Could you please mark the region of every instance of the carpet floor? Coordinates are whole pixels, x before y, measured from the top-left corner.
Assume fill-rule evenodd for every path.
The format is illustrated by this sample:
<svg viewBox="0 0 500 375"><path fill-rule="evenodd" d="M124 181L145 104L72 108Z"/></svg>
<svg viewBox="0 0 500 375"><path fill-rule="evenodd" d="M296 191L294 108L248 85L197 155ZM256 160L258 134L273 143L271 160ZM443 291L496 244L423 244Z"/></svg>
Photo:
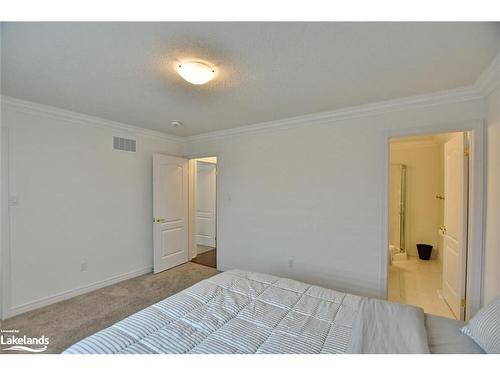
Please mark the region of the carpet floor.
<svg viewBox="0 0 500 375"><path fill-rule="evenodd" d="M60 353L73 344L86 337L115 323L130 315L217 273L216 269L189 262L157 274L148 274L128 280L60 302L10 318L0 322L1 330L15 329L19 331L18 336L38 337L44 334L50 341L46 353Z"/></svg>

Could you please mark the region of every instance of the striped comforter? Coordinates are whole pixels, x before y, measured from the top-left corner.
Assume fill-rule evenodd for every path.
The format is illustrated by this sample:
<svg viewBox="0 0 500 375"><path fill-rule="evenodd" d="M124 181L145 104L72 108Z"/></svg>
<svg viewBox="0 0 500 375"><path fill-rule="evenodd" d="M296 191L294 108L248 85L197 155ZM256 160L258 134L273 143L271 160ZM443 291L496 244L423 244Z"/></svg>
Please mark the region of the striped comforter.
<svg viewBox="0 0 500 375"><path fill-rule="evenodd" d="M352 325L362 298L284 278L236 270L232 270L214 276L145 309L79 342L67 349L65 353L292 353L345 353L350 340Z"/></svg>

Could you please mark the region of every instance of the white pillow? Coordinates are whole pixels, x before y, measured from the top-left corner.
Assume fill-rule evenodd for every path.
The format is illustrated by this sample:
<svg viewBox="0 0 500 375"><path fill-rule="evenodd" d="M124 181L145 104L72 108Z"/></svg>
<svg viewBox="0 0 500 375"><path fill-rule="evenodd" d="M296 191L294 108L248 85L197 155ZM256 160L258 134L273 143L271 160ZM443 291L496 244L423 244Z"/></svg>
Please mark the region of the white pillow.
<svg viewBox="0 0 500 375"><path fill-rule="evenodd" d="M486 353L493 354L500 354L500 296L478 312L460 331L472 338Z"/></svg>

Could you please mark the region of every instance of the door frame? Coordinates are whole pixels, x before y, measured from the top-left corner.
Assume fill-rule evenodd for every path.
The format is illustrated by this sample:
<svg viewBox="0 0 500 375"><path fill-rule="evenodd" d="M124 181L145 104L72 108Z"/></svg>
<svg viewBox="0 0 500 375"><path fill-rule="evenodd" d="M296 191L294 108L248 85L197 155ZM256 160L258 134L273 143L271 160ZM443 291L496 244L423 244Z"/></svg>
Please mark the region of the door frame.
<svg viewBox="0 0 500 375"><path fill-rule="evenodd" d="M219 259L220 253L219 249L220 247L219 226L220 206L220 182L221 178L220 167L220 156L216 153L212 154L204 154L200 156L188 156L189 165L188 180L188 199L189 203L188 208L188 234L189 232L188 239L189 260L193 259L197 255L196 244L196 188L197 172L196 159L211 157L216 157L217 160L216 165L216 193L215 222L216 250L216 269L219 270L220 258Z"/></svg>
<svg viewBox="0 0 500 375"><path fill-rule="evenodd" d="M384 231L382 235L381 284L381 296L387 300L388 286L388 277L389 215L389 209L390 139L394 137L402 137L454 132L470 132L469 183L468 237L467 250L466 297L465 319L472 317L481 307L483 303L484 238L485 206L485 196L486 156L485 124L484 120L476 120L472 121L448 123L438 123L427 126L402 129L394 129L385 131L383 136L384 148L384 180L383 201L384 205L382 219Z"/></svg>
<svg viewBox="0 0 500 375"><path fill-rule="evenodd" d="M0 320L5 319L11 316L11 309L12 301L11 290L12 285L11 274L11 257L10 234L10 216L9 193L9 157L10 137L9 128L0 126L0 178L0 205L1 209L0 216L0 294Z"/></svg>

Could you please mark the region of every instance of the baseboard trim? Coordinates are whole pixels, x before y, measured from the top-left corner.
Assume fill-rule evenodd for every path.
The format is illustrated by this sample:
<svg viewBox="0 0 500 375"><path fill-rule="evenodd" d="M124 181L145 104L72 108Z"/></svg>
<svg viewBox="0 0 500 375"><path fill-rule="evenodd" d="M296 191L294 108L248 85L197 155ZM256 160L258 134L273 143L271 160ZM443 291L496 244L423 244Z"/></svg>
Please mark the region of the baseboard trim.
<svg viewBox="0 0 500 375"><path fill-rule="evenodd" d="M210 237L201 235L196 235L196 244L198 245L207 246L215 248L216 247L216 243L214 237Z"/></svg>
<svg viewBox="0 0 500 375"><path fill-rule="evenodd" d="M2 319L5 319L30 311L55 303L93 291L107 286L152 272L152 267L145 267L119 275L108 278L101 281L94 282L81 287L76 288L60 293L56 294L16 306L11 307L9 313Z"/></svg>
<svg viewBox="0 0 500 375"><path fill-rule="evenodd" d="M202 246L206 246L209 248L205 249L204 249L200 251L200 249L197 249L197 255L199 255L215 249L215 246L205 245ZM201 243L200 245L202 245Z"/></svg>

